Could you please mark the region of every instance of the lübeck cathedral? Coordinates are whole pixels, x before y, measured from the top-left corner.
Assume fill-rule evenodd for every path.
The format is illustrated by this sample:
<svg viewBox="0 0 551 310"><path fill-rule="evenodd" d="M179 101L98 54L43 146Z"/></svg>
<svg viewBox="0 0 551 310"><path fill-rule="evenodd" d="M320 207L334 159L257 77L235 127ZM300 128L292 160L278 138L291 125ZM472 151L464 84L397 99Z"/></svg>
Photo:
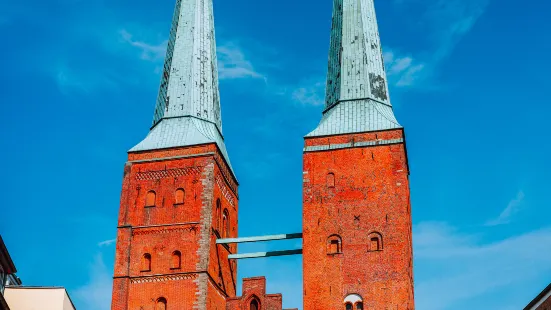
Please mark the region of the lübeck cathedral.
<svg viewBox="0 0 551 310"><path fill-rule="evenodd" d="M237 297L237 260L269 256L303 254L303 310L409 310L414 309L412 230L407 159L404 130L395 118L390 99L373 0L334 0L330 42L325 104L319 125L304 137L303 162L303 231L295 234L253 237L238 236L238 182L226 149L222 126L212 0L177 0L152 126L148 135L128 152L128 159L125 165L119 213L112 304L112 310L282 310L282 295L266 292L266 279L262 277L243 279L242 295ZM302 237L302 250L255 253L238 253L238 243L289 239Z"/></svg>

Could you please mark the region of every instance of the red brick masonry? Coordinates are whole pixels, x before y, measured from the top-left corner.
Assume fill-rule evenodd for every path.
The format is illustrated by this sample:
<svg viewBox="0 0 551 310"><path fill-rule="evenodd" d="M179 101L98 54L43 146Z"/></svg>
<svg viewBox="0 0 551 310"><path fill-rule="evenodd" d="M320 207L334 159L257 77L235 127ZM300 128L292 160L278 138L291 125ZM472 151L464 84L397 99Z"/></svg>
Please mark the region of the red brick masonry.
<svg viewBox="0 0 551 310"><path fill-rule="evenodd" d="M265 277L257 277L251 278L243 279L243 293L241 297L228 298L226 310L282 310L282 294L266 294L266 281ZM290 310L297 310L295 309L287 309Z"/></svg>
<svg viewBox="0 0 551 310"><path fill-rule="evenodd" d="M226 309L226 298L236 296L236 263L228 261L228 255L237 251L236 245L224 246L215 244L216 239L227 233L227 237L236 237L238 204L237 183L215 144L136 153L130 153L124 172L118 227L112 310L140 309L145 310L186 309L205 309L222 310ZM223 219L224 210L228 216ZM223 230L223 225L230 226Z"/></svg>
<svg viewBox="0 0 551 310"><path fill-rule="evenodd" d="M324 137L306 138L305 146L333 146L325 151L305 151L303 158L303 240L304 310L346 309L345 298L352 295L360 297L363 302L353 301L354 309L362 303L363 309L414 309L412 250L412 232L407 157L401 129L377 132ZM367 146L369 141L380 141L380 144ZM359 148L354 144L364 145Z"/></svg>
<svg viewBox="0 0 551 310"><path fill-rule="evenodd" d="M524 310L551 310L551 284L549 284L541 293L524 308Z"/></svg>

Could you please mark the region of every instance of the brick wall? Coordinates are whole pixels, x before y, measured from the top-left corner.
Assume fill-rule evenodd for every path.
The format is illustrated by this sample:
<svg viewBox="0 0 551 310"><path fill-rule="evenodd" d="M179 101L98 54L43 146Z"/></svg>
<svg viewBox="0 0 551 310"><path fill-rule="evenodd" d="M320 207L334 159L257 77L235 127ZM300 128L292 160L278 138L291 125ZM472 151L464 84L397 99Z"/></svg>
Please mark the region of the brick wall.
<svg viewBox="0 0 551 310"><path fill-rule="evenodd" d="M263 277L256 277L252 278L243 279L243 292L242 296L228 299L226 310L251 310L251 302L255 301L258 303L259 309L266 310L282 310L282 294L266 294L266 279Z"/></svg>
<svg viewBox="0 0 551 310"><path fill-rule="evenodd" d="M404 138L402 129L373 133L357 134L305 139L305 146L323 146L381 140L381 144L368 147L356 147L304 153L303 190L303 235L304 310L345 309L344 300L349 294L358 294L363 300L364 309L414 309L413 287L411 218L409 196L408 168L404 143L387 144L383 142ZM332 245L330 240L337 240L338 245Z"/></svg>
<svg viewBox="0 0 551 310"><path fill-rule="evenodd" d="M535 309L538 310L551 310L551 296L550 296L537 308Z"/></svg>
<svg viewBox="0 0 551 310"><path fill-rule="evenodd" d="M551 310L551 284L549 284L541 293L524 308L524 310Z"/></svg>
<svg viewBox="0 0 551 310"><path fill-rule="evenodd" d="M235 245L226 247L215 244L216 239L220 236L216 211L216 203L218 199L222 208L228 210L230 231L230 236L237 236L237 184L215 144L200 146L129 154L129 162L125 165L119 217L112 306L113 310L133 309L154 310L161 297L165 299L170 309L203 309L224 310L226 298L235 296L236 286L236 267L227 258L229 253L234 253L237 249ZM182 188L185 193L183 202L177 200L175 193ZM154 192L154 204L150 205L145 201ZM182 259L176 259L178 253Z"/></svg>

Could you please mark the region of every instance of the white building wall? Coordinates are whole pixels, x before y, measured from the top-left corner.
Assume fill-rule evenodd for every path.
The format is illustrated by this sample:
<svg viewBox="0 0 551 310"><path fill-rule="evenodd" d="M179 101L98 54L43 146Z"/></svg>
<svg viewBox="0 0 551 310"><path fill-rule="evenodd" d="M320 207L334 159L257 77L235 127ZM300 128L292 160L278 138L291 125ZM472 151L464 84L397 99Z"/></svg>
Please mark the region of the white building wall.
<svg viewBox="0 0 551 310"><path fill-rule="evenodd" d="M25 287L16 287L10 288L6 288L4 296L10 308L14 310L76 310L71 301L65 289L61 288Z"/></svg>

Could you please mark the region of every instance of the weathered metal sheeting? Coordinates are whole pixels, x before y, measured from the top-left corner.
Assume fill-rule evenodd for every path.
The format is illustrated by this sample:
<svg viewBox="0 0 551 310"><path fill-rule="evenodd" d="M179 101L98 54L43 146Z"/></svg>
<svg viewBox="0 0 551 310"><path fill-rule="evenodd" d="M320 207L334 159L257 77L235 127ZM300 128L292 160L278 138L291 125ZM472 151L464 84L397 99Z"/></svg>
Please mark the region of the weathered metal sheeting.
<svg viewBox="0 0 551 310"><path fill-rule="evenodd" d="M294 250L286 250L280 251L262 252L253 253L237 254L232 254L228 255L228 259L248 259L255 258L272 257L281 256L294 255L298 255L302 254L303 250L301 249L298 249Z"/></svg>
<svg viewBox="0 0 551 310"><path fill-rule="evenodd" d="M251 237L231 238L219 239L215 242L218 244L223 244L242 243L259 242L272 241L283 240L298 239L302 238L302 233L294 233L292 234L285 234L273 235L263 236Z"/></svg>
<svg viewBox="0 0 551 310"><path fill-rule="evenodd" d="M401 127L395 118L392 110L384 64L383 55L375 12L374 0L334 0L333 19L331 34L331 41L329 54L325 109L322 120L319 125L308 137L383 130Z"/></svg>
<svg viewBox="0 0 551 310"><path fill-rule="evenodd" d="M153 126L148 136L141 142L129 151L132 152L186 146L207 143L217 143L228 163L230 162L225 147L222 132L221 110L220 106L216 49L212 0L177 0L170 34L162 77L154 115Z"/></svg>
<svg viewBox="0 0 551 310"><path fill-rule="evenodd" d="M154 124L167 117L193 116L216 124L220 132L222 132L219 95L216 49L212 0L178 0L170 34L164 68L160 89L154 116Z"/></svg>
<svg viewBox="0 0 551 310"><path fill-rule="evenodd" d="M392 110L392 107L370 99L365 99L361 100L356 100L341 102L337 104L323 114L321 122L316 129L307 135L307 137L319 136L334 135L358 132L364 132L403 128L396 119Z"/></svg>

